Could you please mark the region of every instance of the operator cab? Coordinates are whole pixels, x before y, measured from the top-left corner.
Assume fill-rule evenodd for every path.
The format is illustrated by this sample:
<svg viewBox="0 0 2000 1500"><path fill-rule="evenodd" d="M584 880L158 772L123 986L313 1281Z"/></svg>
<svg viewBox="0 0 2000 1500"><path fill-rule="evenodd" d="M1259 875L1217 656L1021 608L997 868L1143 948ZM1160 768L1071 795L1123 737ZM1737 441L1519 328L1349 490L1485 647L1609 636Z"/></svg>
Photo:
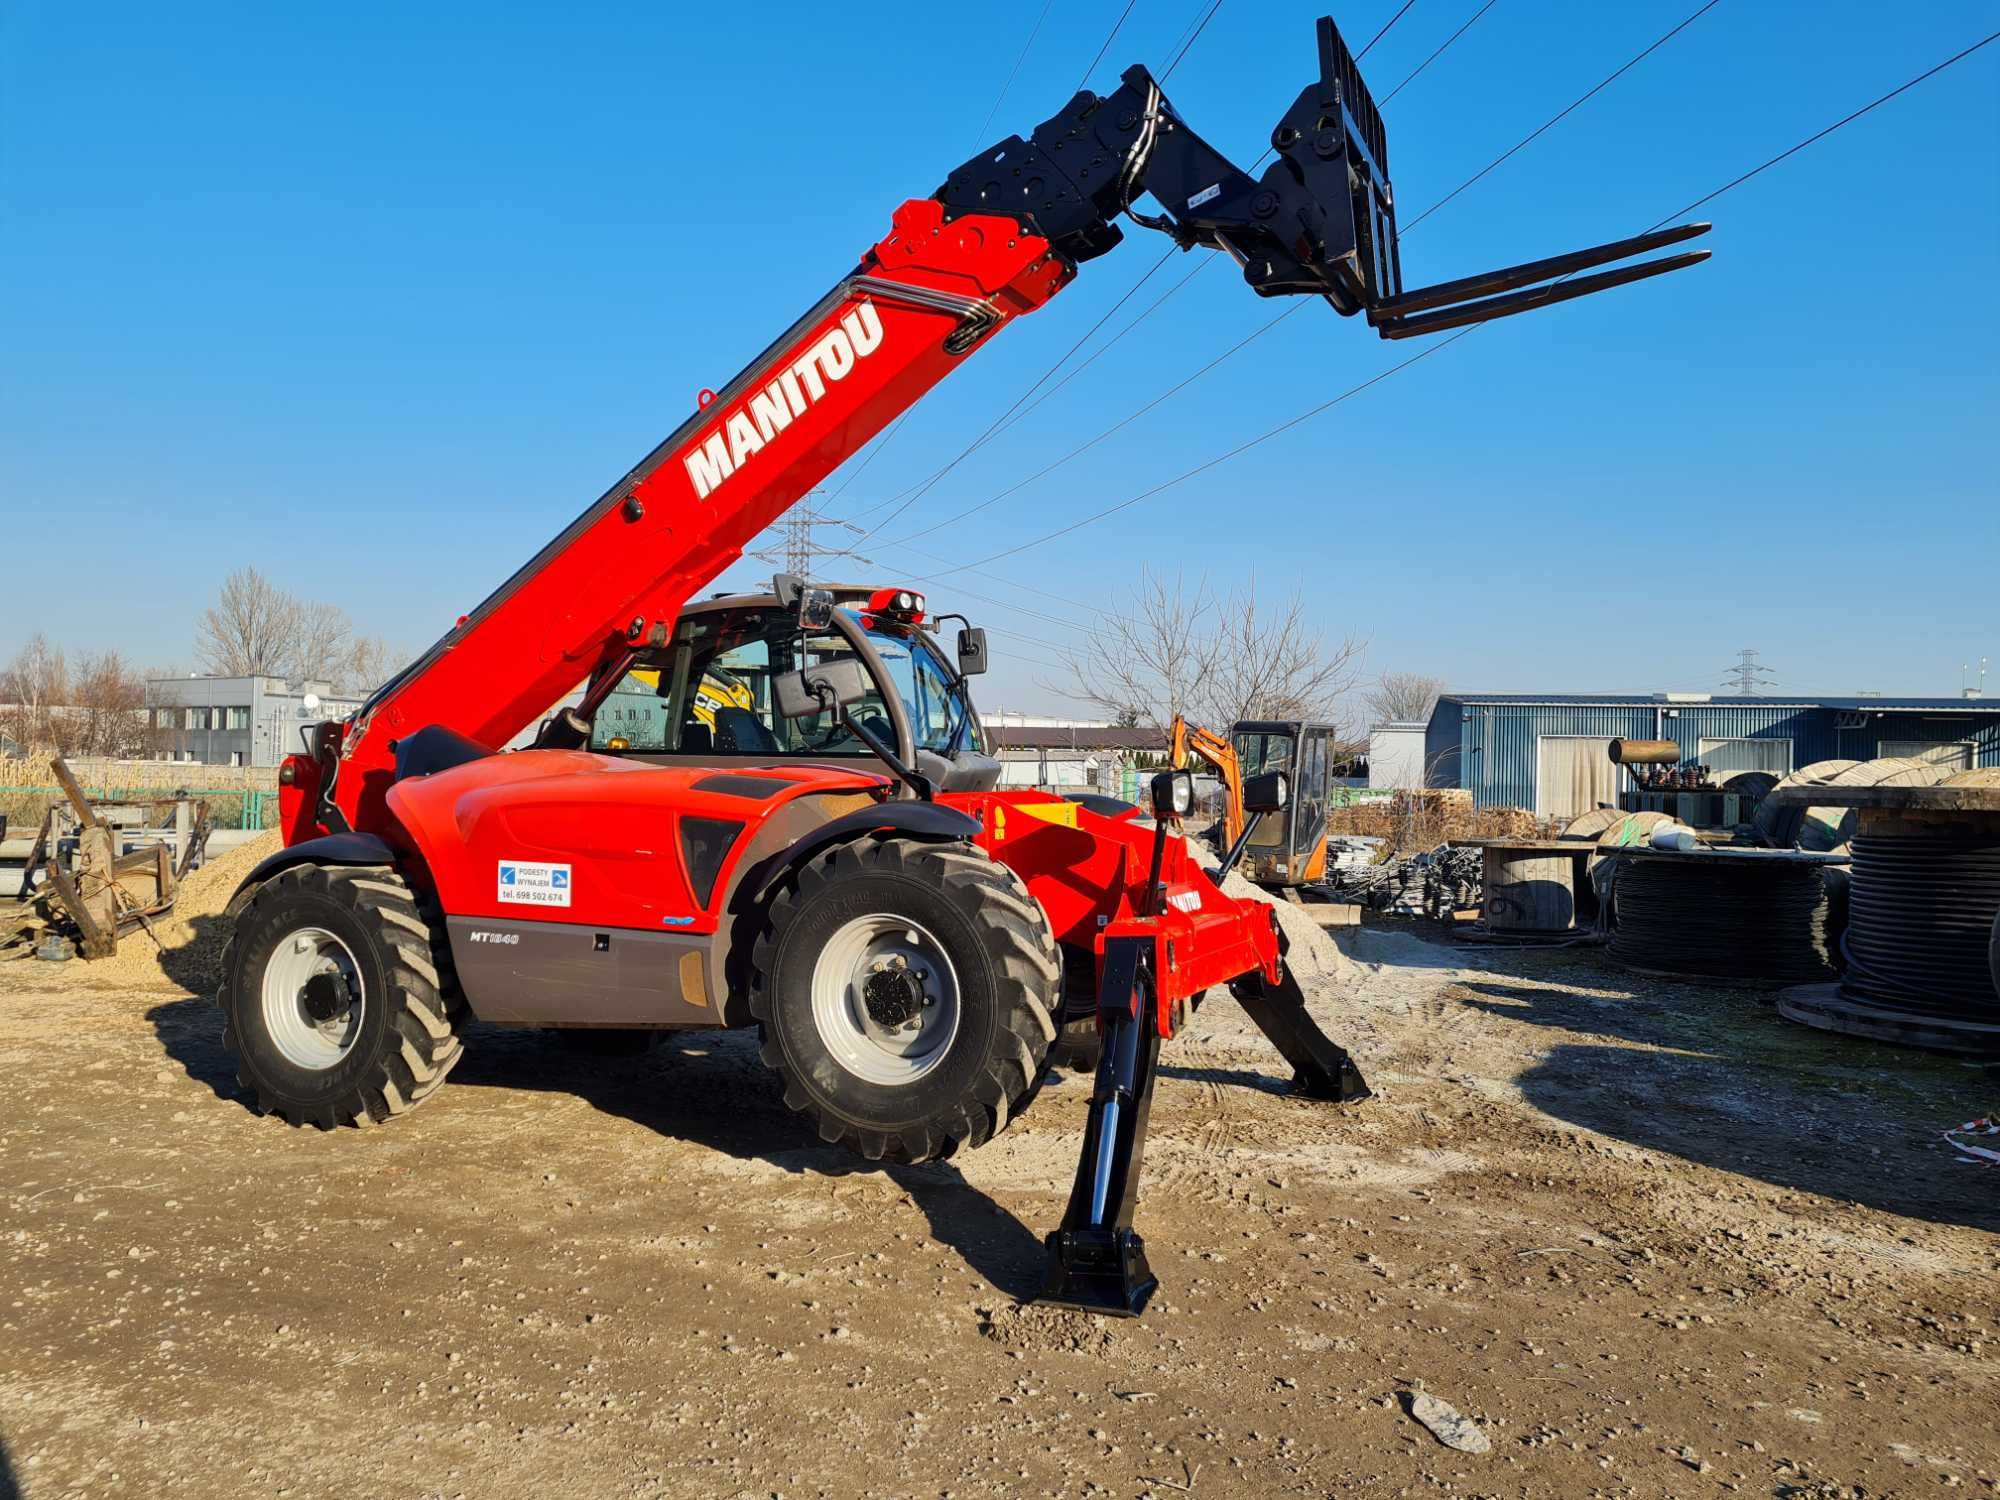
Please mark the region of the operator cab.
<svg viewBox="0 0 2000 1500"><path fill-rule="evenodd" d="M1337 730L1330 724L1301 721L1244 721L1233 725L1231 736L1244 779L1278 770L1287 774L1292 792L1289 803L1279 812L1264 818L1252 832L1242 868L1246 878L1265 886L1288 887L1314 884L1324 879L1330 788L1344 770L1345 756Z"/></svg>
<svg viewBox="0 0 2000 1500"><path fill-rule="evenodd" d="M797 609L772 595L722 597L686 608L665 646L644 650L598 703L587 743L593 751L665 763L737 764L804 761L846 765L875 759L869 747L846 727L834 708L789 719L780 712L773 685L780 676L844 658L859 660L871 689L845 711L942 791L983 791L997 785L1000 765L992 756L970 696L967 674L984 669L983 634L968 629L959 669L947 659L924 616L922 596L906 590L837 590L831 618L821 627L802 629Z"/></svg>

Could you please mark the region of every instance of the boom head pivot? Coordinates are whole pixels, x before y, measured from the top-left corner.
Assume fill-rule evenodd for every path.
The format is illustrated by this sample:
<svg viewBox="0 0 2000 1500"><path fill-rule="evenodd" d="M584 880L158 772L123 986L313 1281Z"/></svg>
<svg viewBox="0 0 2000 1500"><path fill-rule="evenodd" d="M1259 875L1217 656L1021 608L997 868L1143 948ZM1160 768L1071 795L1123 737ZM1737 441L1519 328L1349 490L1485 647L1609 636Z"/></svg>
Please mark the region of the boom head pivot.
<svg viewBox="0 0 2000 1500"><path fill-rule="evenodd" d="M1699 236L1709 224L1690 224L1412 291L1403 288L1395 208L1383 121L1332 19L1318 21L1319 78L1303 89L1271 134L1274 159L1255 180L1203 140L1180 118L1146 68L1132 67L1108 97L1082 91L1029 138L1011 137L958 168L935 195L950 214L1009 214L1075 262L1103 254L1122 239L1118 216L1169 234L1180 247L1221 249L1241 264L1246 282L1262 296L1320 294L1344 315L1363 313L1383 338L1400 338L1500 318L1684 267L1707 258L1707 251L1691 251L1584 276L1577 273ZM1144 194L1162 210L1150 215L1133 207Z"/></svg>

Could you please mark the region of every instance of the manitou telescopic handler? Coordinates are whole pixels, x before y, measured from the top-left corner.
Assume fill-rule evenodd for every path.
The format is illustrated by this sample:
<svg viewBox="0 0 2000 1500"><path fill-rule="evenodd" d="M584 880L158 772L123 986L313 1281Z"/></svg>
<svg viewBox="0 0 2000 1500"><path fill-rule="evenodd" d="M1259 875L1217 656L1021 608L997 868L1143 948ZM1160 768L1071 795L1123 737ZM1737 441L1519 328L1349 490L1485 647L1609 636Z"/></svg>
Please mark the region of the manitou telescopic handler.
<svg viewBox="0 0 2000 1500"><path fill-rule="evenodd" d="M1336 29L1319 22L1319 70L1271 134L1275 161L1254 181L1195 135L1139 66L1108 97L1082 91L1027 139L1010 136L895 212L887 233L814 307L536 556L344 722L317 724L280 774L286 849L258 866L239 894L220 996L226 1039L259 1106L299 1125L382 1122L425 1100L460 1056L462 1025L664 1028L756 1025L789 1105L868 1158L916 1161L985 1142L1028 1103L1044 1073L1068 972L1083 975L1104 1039L1081 1160L1064 1225L1051 1236L1051 1301L1135 1313L1155 1285L1132 1220L1157 1050L1208 989L1227 985L1319 1098L1363 1097L1361 1077L1307 1016L1268 906L1227 898L1169 826L1192 792L1185 772L1155 782L1155 818L1031 791L999 791L964 681L983 664L984 637L966 627L949 657L933 644L922 599L893 587L848 608L787 578L768 596L688 607L751 539L1010 321L1038 309L1122 238L1119 217L1234 258L1259 295L1316 295L1394 339L1504 316L1691 264L1703 251L1576 275L1703 232L1697 224L1418 291L1403 291L1383 124ZM1285 780L1251 777L1243 801L1254 815L1282 805ZM546 719L529 750L498 752L582 681L580 701ZM656 714L619 720L643 693Z"/></svg>

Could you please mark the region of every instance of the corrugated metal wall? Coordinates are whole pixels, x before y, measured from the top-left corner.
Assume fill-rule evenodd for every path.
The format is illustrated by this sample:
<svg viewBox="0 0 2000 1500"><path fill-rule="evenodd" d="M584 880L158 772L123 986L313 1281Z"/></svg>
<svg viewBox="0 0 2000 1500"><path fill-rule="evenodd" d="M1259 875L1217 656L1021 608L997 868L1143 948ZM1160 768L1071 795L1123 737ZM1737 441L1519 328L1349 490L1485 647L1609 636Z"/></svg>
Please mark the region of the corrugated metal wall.
<svg viewBox="0 0 2000 1500"><path fill-rule="evenodd" d="M1830 708L1731 703L1635 705L1461 703L1448 697L1441 701L1426 734L1426 757L1433 770L1431 785L1470 788L1478 807L1535 807L1539 740L1544 736L1659 737L1676 741L1688 761L1698 761L1701 738L1790 738L1795 769L1830 758L1876 759L1881 741L1973 739L1978 766L2000 766L2000 707L1990 717L1865 711L1844 713Z"/></svg>

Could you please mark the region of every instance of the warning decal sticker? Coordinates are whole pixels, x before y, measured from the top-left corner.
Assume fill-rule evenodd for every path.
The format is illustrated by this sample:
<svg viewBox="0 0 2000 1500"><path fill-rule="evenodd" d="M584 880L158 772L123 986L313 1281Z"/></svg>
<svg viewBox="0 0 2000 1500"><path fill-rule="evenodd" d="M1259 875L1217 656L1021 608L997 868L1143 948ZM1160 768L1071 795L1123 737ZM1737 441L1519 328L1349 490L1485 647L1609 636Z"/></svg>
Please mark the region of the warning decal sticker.
<svg viewBox="0 0 2000 1500"><path fill-rule="evenodd" d="M503 860L498 862L498 900L503 903L569 907L571 903L571 865Z"/></svg>

